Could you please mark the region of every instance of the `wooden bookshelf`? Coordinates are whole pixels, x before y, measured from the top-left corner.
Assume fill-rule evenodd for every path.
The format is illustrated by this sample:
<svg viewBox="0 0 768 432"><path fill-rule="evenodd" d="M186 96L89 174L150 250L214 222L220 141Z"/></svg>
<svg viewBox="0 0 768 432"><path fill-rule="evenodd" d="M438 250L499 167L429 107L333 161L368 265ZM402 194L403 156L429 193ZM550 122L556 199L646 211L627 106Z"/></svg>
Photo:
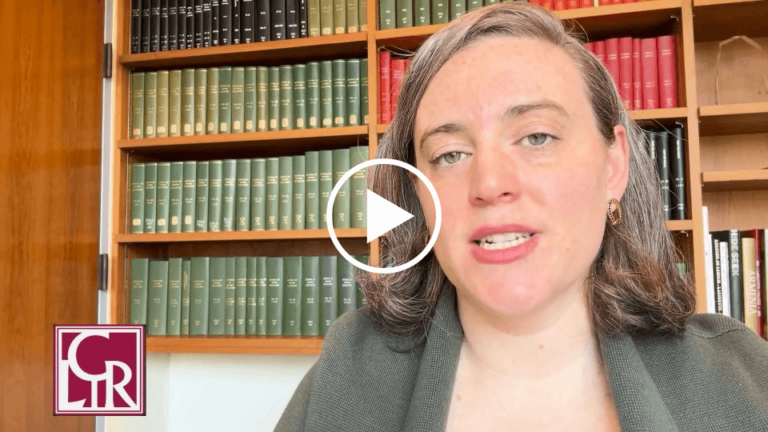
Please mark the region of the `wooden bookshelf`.
<svg viewBox="0 0 768 432"><path fill-rule="evenodd" d="M760 102L758 103L752 103L721 105L703 106L699 108L701 136L730 135L764 133L768 132L768 102Z"/></svg>
<svg viewBox="0 0 768 432"><path fill-rule="evenodd" d="M747 170L702 172L702 181L705 192L718 191L736 191L759 190L768 190L768 169L764 170Z"/></svg>
<svg viewBox="0 0 768 432"><path fill-rule="evenodd" d="M183 336L147 337L146 342L146 352L179 353L207 353L230 354L270 354L293 355L319 355L322 349L323 337L305 336L296 336L292 337L282 336L214 336L204 337Z"/></svg>
<svg viewBox="0 0 768 432"><path fill-rule="evenodd" d="M693 5L695 17L694 22L694 32L697 42L721 41L733 36L745 34L751 37L761 37L768 36L768 25L766 25L766 16L768 16L768 2L761 0L693 0Z"/></svg>
<svg viewBox="0 0 768 432"><path fill-rule="evenodd" d="M331 240L327 229L305 229L303 230L244 231L214 232L172 233L138 234L119 234L115 236L115 241L121 244L144 243L178 243L224 241L264 241L287 240L307 240L316 239ZM363 228L335 229L336 237L341 238L353 238L366 239L366 230Z"/></svg>

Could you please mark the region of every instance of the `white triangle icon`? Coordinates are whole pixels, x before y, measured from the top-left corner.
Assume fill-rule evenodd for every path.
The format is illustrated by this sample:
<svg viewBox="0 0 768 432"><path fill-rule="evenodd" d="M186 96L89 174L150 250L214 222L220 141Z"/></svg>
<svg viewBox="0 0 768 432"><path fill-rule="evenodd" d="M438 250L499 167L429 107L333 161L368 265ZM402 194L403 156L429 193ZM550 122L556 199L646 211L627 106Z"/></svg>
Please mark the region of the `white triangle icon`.
<svg viewBox="0 0 768 432"><path fill-rule="evenodd" d="M367 241L368 243L410 219L415 217L411 214L375 193L367 189L367 200L366 204L367 222Z"/></svg>

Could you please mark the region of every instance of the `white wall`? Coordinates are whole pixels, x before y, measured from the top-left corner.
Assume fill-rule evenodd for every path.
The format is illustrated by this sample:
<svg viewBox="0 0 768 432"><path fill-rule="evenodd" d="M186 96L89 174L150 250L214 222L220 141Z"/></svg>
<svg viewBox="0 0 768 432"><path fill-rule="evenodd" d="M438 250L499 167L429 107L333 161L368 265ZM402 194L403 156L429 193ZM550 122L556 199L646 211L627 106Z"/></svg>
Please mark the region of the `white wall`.
<svg viewBox="0 0 768 432"><path fill-rule="evenodd" d="M223 431L272 431L295 389L308 370L317 360L319 356L281 355L152 354L147 354L147 415L143 417L111 417L106 420L107 432L209 432L214 430Z"/></svg>

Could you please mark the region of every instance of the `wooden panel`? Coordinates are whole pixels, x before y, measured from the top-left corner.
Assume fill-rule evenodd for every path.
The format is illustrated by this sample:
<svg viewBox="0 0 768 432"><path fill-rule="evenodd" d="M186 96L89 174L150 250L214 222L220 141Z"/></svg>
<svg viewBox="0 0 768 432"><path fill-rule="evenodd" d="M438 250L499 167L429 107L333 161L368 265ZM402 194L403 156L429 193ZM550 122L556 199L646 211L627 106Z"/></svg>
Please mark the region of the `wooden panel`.
<svg viewBox="0 0 768 432"><path fill-rule="evenodd" d="M757 103L750 103L721 105L703 106L699 108L701 135L704 136L725 135L748 134L768 132L768 102L759 102Z"/></svg>
<svg viewBox="0 0 768 432"><path fill-rule="evenodd" d="M307 355L320 355L324 339L322 336L313 337L309 336L290 337L282 336L243 336L235 337L217 336L215 337L147 337L146 347L148 352L183 353L258 354Z"/></svg>
<svg viewBox="0 0 768 432"><path fill-rule="evenodd" d="M768 134L754 134L750 135L701 137L702 161L702 171L724 171L764 169L768 168Z"/></svg>
<svg viewBox="0 0 768 432"><path fill-rule="evenodd" d="M738 78L747 76L754 67L754 57L750 57L758 52L742 41L734 41L725 47L720 61L721 75L720 79L721 97L720 102L716 97L716 85L717 57L719 49L719 42L732 36L742 34L737 31L715 41L699 42L695 43L696 59L696 76L698 84L697 94L699 107L706 107L705 112L710 106L759 102L761 101L759 95L747 93L743 80ZM753 37L754 41L762 46L764 53L768 52L768 37ZM755 87L761 84L756 78L751 86ZM735 49L730 55L727 51ZM762 66L767 64L763 61ZM768 7L768 2L764 2ZM698 32L696 38L698 42Z"/></svg>
<svg viewBox="0 0 768 432"><path fill-rule="evenodd" d="M768 189L768 169L766 170L751 170L729 171L720 171L702 172L702 178L704 192L717 191L758 190L763 189Z"/></svg>
<svg viewBox="0 0 768 432"><path fill-rule="evenodd" d="M696 42L702 42L723 40L735 35L760 36L768 36L768 26L765 19L768 15L768 2L761 0L752 1L746 0L694 0L695 14L694 29Z"/></svg>
<svg viewBox="0 0 768 432"><path fill-rule="evenodd" d="M704 205L708 206L709 218L709 227L710 231L733 229L745 230L757 228L761 229L768 228L768 190L754 191L712 192L704 194Z"/></svg>
<svg viewBox="0 0 768 432"><path fill-rule="evenodd" d="M305 229L303 230L286 230L252 231L208 232L174 233L136 234L121 234L115 235L115 240L119 243L166 243L189 242L234 241L279 240L331 239L327 229ZM336 237L341 238L366 238L366 228L345 228L343 229L335 229Z"/></svg>
<svg viewBox="0 0 768 432"><path fill-rule="evenodd" d="M0 196L0 215L4 228L0 246L0 390L0 432L48 431L67 432L95 430L93 417L53 417L53 325L94 323L96 319L96 297L100 190L101 58L103 35L103 2L90 0L59 2L32 0L3 2L0 17L0 56L6 60L0 71Z"/></svg>

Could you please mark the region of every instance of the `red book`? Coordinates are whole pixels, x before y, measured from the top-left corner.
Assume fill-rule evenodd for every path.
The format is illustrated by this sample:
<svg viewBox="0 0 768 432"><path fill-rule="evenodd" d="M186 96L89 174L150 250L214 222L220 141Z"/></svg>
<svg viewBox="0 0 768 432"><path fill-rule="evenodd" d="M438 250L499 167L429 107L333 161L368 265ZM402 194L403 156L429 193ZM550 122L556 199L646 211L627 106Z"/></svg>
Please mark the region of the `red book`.
<svg viewBox="0 0 768 432"><path fill-rule="evenodd" d="M676 66L675 36L671 35L667 36L657 37L659 86L659 98L660 108L677 108Z"/></svg>
<svg viewBox="0 0 768 432"><path fill-rule="evenodd" d="M643 109L657 109L659 97L658 80L658 66L657 57L656 38L649 38L647 39L641 39L641 62L643 90Z"/></svg>
<svg viewBox="0 0 768 432"><path fill-rule="evenodd" d="M620 80L619 53L619 38L611 38L606 40L606 67L611 75L616 87L619 88L621 83Z"/></svg>
<svg viewBox="0 0 768 432"><path fill-rule="evenodd" d="M585 42L585 46L590 52L594 53L595 52L594 47L594 42L587 42L586 44Z"/></svg>
<svg viewBox="0 0 768 432"><path fill-rule="evenodd" d="M604 66L606 63L606 42L604 41L596 41L594 44L595 54Z"/></svg>
<svg viewBox="0 0 768 432"><path fill-rule="evenodd" d="M541 0L529 0L529 3L539 6L541 6Z"/></svg>
<svg viewBox="0 0 768 432"><path fill-rule="evenodd" d="M580 2L580 6L581 8L594 7L594 3L593 0L581 0Z"/></svg>
<svg viewBox="0 0 768 432"><path fill-rule="evenodd" d="M619 39L619 73L620 81L619 91L626 110L632 110L634 105L633 96L633 60L632 55L633 51L632 44L632 37L624 37Z"/></svg>
<svg viewBox="0 0 768 432"><path fill-rule="evenodd" d="M580 0L567 0L567 9L576 9L580 8Z"/></svg>
<svg viewBox="0 0 768 432"><path fill-rule="evenodd" d="M611 0L611 4L622 4L623 2L623 0Z"/></svg>
<svg viewBox="0 0 768 432"><path fill-rule="evenodd" d="M406 61L403 59L391 59L391 98L390 119L395 117L397 104L406 68Z"/></svg>
<svg viewBox="0 0 768 432"><path fill-rule="evenodd" d="M554 10L554 0L540 0L540 6L547 10L551 11Z"/></svg>
<svg viewBox="0 0 768 432"><path fill-rule="evenodd" d="M634 3L637 1L635 0L623 0L623 3Z"/></svg>
<svg viewBox="0 0 768 432"><path fill-rule="evenodd" d="M554 10L565 10L567 9L567 5L566 0L554 0Z"/></svg>
<svg viewBox="0 0 768 432"><path fill-rule="evenodd" d="M390 111L391 101L390 70L391 58L391 53L388 51L380 51L379 73L380 79L379 91L380 109L379 119L381 124L389 124L391 121Z"/></svg>
<svg viewBox="0 0 768 432"><path fill-rule="evenodd" d="M413 58L409 58L405 60L406 64L405 62L405 69L406 71L409 67L411 63L412 59Z"/></svg>
<svg viewBox="0 0 768 432"><path fill-rule="evenodd" d="M633 97L634 101L633 106L633 110L643 110L642 95L642 79L641 56L641 44L639 38L633 38L633 81Z"/></svg>

